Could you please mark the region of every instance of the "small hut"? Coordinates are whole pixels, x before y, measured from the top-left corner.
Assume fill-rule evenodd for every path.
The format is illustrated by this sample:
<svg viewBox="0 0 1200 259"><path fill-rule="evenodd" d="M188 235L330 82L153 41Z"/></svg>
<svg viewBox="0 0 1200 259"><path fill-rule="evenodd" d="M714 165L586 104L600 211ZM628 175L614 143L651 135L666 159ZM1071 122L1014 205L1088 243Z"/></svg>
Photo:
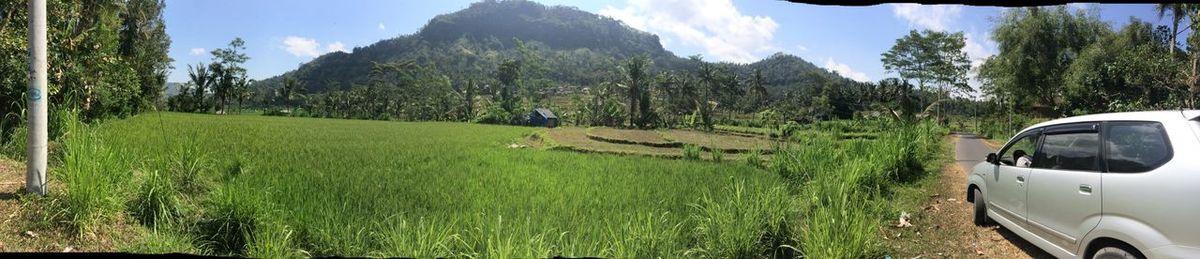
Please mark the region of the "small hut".
<svg viewBox="0 0 1200 259"><path fill-rule="evenodd" d="M529 117L529 124L535 126L542 126L550 128L553 128L557 126L559 122L559 118L551 111L547 109L543 108L535 108L531 113Z"/></svg>

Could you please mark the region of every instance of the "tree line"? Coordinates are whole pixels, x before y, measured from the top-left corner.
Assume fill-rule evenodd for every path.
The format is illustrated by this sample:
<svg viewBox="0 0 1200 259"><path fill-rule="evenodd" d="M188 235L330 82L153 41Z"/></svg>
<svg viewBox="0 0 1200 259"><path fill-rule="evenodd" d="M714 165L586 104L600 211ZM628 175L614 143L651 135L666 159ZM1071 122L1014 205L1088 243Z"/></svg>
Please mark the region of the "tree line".
<svg viewBox="0 0 1200 259"><path fill-rule="evenodd" d="M1100 20L1095 13L1084 10L1071 13L1064 7L1033 7L1007 10L1000 16L991 35L998 45L999 53L985 61L979 70L979 78L983 83L983 91L991 100L1010 112L1049 117L1108 112L1163 109L1195 108L1200 87L1197 83L1200 54L1200 34L1194 33L1200 26L1200 4L1161 4L1157 6L1159 18L1169 18L1171 26L1154 26L1150 23L1131 17L1125 26L1115 29ZM1188 30L1193 32L1180 44L1179 35Z"/></svg>
<svg viewBox="0 0 1200 259"><path fill-rule="evenodd" d="M715 124L752 120L759 127L761 121L805 123L818 120L845 119L861 116L900 116L911 113L917 108L902 108L911 100L924 101L938 97L936 90L918 89L903 80L890 79L879 82L858 82L813 71L801 73L802 84L784 87L782 93L773 94L768 89L768 74L756 68L747 77L735 72L737 64L705 62L699 54L688 58L693 70L656 68L648 54L610 62L608 68L597 72L599 83L578 87L567 87L547 77L551 70L541 52L533 50L519 39L515 39L517 54L505 57L490 71L479 76L453 79L440 72L438 64L422 65L411 59L385 63L372 62L367 83L323 82L327 89L319 93L307 93L301 81L293 77L285 77L279 87L264 93L263 104L278 108L270 114L356 119L461 121L498 124L525 124L533 108L548 108L557 113L564 124L637 128L691 128L712 130Z"/></svg>
<svg viewBox="0 0 1200 259"><path fill-rule="evenodd" d="M223 115L232 102L236 102L239 109L252 97L251 85L255 82L249 79L243 64L250 58L244 53L245 49L245 42L239 38L235 38L224 48L215 49L210 52L214 59L208 64L187 65L189 81L181 86L178 94L169 98L166 103L168 108L173 111L194 112L205 112L214 111Z"/></svg>

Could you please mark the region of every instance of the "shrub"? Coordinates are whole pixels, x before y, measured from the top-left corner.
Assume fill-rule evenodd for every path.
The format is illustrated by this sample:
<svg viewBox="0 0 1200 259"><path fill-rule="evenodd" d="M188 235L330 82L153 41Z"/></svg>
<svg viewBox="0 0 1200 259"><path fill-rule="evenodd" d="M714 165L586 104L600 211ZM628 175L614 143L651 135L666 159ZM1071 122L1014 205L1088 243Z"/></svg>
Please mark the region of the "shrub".
<svg viewBox="0 0 1200 259"><path fill-rule="evenodd" d="M762 168L765 166L762 157L762 151L756 149L746 154L744 160L746 164L753 167Z"/></svg>
<svg viewBox="0 0 1200 259"><path fill-rule="evenodd" d="M683 147L683 158L687 160L700 160L702 151L700 147L696 145L690 144L685 144Z"/></svg>
<svg viewBox="0 0 1200 259"><path fill-rule="evenodd" d="M711 157L714 162L720 162L722 161L724 156L724 152L720 149L712 149L711 152Z"/></svg>

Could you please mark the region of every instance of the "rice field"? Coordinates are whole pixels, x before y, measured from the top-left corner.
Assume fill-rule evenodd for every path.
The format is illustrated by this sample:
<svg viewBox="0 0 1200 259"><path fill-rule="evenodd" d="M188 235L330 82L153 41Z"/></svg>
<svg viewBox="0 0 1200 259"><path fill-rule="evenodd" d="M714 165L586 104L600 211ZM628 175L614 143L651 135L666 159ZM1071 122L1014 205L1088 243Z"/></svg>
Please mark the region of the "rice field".
<svg viewBox="0 0 1200 259"><path fill-rule="evenodd" d="M190 210L200 218L179 221L179 238L213 254L265 255L435 256L506 257L589 256L638 257L712 253L741 250L751 254L771 253L755 241L776 231L789 213L788 191L779 175L738 163L716 163L510 148L506 146L532 133L537 128L430 122L413 123L248 116L225 116L159 113L100 124L94 137L127 162L119 165L148 186L148 170L196 175L192 181L209 182L190 189L181 188L180 203L195 203ZM747 242L720 242L729 231L755 237ZM188 170L170 169L181 161L190 164Z"/></svg>
<svg viewBox="0 0 1200 259"><path fill-rule="evenodd" d="M63 179L61 193L51 195L47 218L57 219L81 235L98 226L126 218L145 227L148 233L120 249L148 253L179 252L257 257L354 256L507 258L588 256L626 258L688 257L747 258L776 257L854 258L886 256L887 248L881 247L877 229L902 208L894 206L895 189L910 188L932 166L940 165L939 142L944 130L927 124L908 125L877 133L877 138L842 138L836 128L775 147L768 160L755 151L736 161L724 162L571 152L537 148L512 148L514 144L532 139L564 137L588 138L584 128L563 136L537 128L438 122L393 122L255 116L152 113L68 130L51 179ZM684 145L684 151L699 152L699 146Z"/></svg>

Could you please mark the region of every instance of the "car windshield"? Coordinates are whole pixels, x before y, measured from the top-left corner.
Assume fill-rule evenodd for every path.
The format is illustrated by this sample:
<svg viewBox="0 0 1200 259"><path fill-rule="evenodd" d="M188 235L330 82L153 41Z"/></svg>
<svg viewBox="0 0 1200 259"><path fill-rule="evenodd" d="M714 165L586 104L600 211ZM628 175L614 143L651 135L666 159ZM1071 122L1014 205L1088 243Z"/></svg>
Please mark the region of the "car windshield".
<svg viewBox="0 0 1200 259"><path fill-rule="evenodd" d="M0 0L0 252L114 252L252 257L475 257L736 258L781 257L844 258L893 257L1042 256L1010 246L968 245L963 235L984 230L958 223L972 206L962 190L966 173L998 152L999 171L1036 164L1040 134L999 151L1020 130L1051 119L1111 112L1196 108L1200 37L1200 4L1067 4L1038 6L993 2L904 3L734 0L441 0L437 1L229 0ZM1115 158L1132 171L1149 170L1170 158L1165 140L1148 146L1133 140L1112 142L1113 149L1159 151ZM1091 139L1062 145L1104 149L1107 142Z"/></svg>

